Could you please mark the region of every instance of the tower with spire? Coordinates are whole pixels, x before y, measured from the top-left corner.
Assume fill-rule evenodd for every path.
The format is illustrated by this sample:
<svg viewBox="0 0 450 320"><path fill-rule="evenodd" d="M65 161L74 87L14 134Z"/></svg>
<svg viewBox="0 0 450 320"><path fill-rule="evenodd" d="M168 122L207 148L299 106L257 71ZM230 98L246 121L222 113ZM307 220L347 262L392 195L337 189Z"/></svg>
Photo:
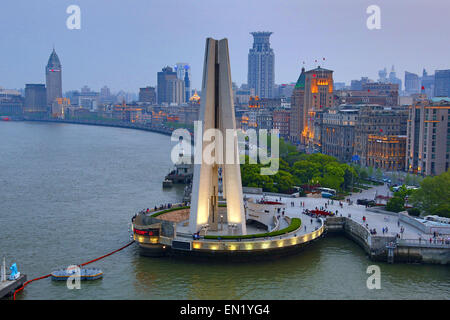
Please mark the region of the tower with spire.
<svg viewBox="0 0 450 320"><path fill-rule="evenodd" d="M58 56L54 48L49 58L46 68L46 82L47 102L47 106L51 107L56 98L62 98L62 67Z"/></svg>

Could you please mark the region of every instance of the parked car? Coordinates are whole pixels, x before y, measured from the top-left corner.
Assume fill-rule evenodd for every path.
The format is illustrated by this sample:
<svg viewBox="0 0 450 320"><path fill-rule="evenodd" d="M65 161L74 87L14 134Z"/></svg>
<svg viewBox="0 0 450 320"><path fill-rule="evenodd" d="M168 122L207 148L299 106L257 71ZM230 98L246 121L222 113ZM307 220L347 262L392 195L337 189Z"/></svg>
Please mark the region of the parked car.
<svg viewBox="0 0 450 320"><path fill-rule="evenodd" d="M374 204L376 204L374 200L364 199L358 199L357 202L357 204L361 205L374 206L376 205Z"/></svg>

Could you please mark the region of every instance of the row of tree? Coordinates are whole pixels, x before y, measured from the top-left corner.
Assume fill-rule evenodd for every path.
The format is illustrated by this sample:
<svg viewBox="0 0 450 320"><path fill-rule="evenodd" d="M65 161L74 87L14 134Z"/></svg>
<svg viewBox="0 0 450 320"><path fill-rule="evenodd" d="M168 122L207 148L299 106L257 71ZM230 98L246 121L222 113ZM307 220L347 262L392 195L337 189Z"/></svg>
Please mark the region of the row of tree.
<svg viewBox="0 0 450 320"><path fill-rule="evenodd" d="M397 212L404 211L406 199L408 203L424 215L437 215L450 218L450 170L437 176L432 177L430 176L423 179L420 184L420 188L416 190L407 190L404 186L394 193L394 196L387 203L386 209L390 211Z"/></svg>

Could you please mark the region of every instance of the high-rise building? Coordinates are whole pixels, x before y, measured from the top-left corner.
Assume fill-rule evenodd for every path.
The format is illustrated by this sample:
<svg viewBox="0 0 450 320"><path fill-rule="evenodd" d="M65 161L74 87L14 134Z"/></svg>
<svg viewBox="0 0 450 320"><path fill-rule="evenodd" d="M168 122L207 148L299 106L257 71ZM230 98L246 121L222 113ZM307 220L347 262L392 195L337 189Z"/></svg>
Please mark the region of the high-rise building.
<svg viewBox="0 0 450 320"><path fill-rule="evenodd" d="M420 83L419 76L416 74L406 71L405 72L405 90L407 94L412 94L419 93L420 91Z"/></svg>
<svg viewBox="0 0 450 320"><path fill-rule="evenodd" d="M273 92L275 77L275 71L274 67L275 59L273 49L271 48L269 39L272 32L252 32L254 39L253 47L249 50L248 59L248 82L249 88L253 88L257 96L264 98L270 98L273 96Z"/></svg>
<svg viewBox="0 0 450 320"><path fill-rule="evenodd" d="M306 111L304 108L305 98L305 70L306 69L302 68L301 73L294 87L291 99L290 122L290 139L292 142L297 143L301 141L301 135L306 127Z"/></svg>
<svg viewBox="0 0 450 320"><path fill-rule="evenodd" d="M154 87L153 87L148 86L144 88L140 88L139 95L139 102L144 102L152 104L155 104L156 102L156 91Z"/></svg>
<svg viewBox="0 0 450 320"><path fill-rule="evenodd" d="M26 116L35 117L42 117L47 115L49 110L47 103L47 97L46 88L44 84L26 84L25 93L24 112Z"/></svg>
<svg viewBox="0 0 450 320"><path fill-rule="evenodd" d="M186 72L184 78L185 96L185 101L189 101L191 95L190 92L190 82L189 73Z"/></svg>
<svg viewBox="0 0 450 320"><path fill-rule="evenodd" d="M185 91L185 101L188 102L191 95L191 87L190 83L191 75L191 69L190 64L182 62L178 62L174 67L174 69L177 74L177 78L184 81Z"/></svg>
<svg viewBox="0 0 450 320"><path fill-rule="evenodd" d="M424 69L423 68L423 73L421 79L421 92L426 94L428 98L432 98L434 96L435 76L433 75L428 75L427 71Z"/></svg>
<svg viewBox="0 0 450 320"><path fill-rule="evenodd" d="M450 110L450 99L436 97L430 100L422 99L417 101L409 107L409 115L407 127L407 138L406 161L407 169L409 172L427 175L439 175L449 169L450 145L450 128L449 124Z"/></svg>
<svg viewBox="0 0 450 320"><path fill-rule="evenodd" d="M56 98L62 98L62 67L59 58L54 49L53 50L48 61L46 68L46 83L47 103L50 108Z"/></svg>
<svg viewBox="0 0 450 320"><path fill-rule="evenodd" d="M402 89L402 83L401 79L400 79L396 77L396 73L393 65L391 71L389 74L388 82L394 84L398 84L400 92Z"/></svg>
<svg viewBox="0 0 450 320"><path fill-rule="evenodd" d="M177 79L177 73L173 71L172 67L168 67L163 68L162 71L157 73L157 100L158 104L166 103L170 103L169 100L168 85L168 81L172 79L172 80Z"/></svg>
<svg viewBox="0 0 450 320"><path fill-rule="evenodd" d="M382 83L386 83L388 82L387 77L387 71L385 67L384 69L380 70L379 69L378 76L379 74L379 78L378 82Z"/></svg>
<svg viewBox="0 0 450 320"><path fill-rule="evenodd" d="M324 69L319 66L318 67L309 71L305 72L305 91L304 114L306 117L306 127L302 129L306 132L301 135L305 138L304 143L311 146L313 145L320 146L320 139L321 132L320 128L315 128L314 126L316 114L325 110L333 106L334 102L333 87L334 89L333 78L333 70Z"/></svg>
<svg viewBox="0 0 450 320"><path fill-rule="evenodd" d="M181 104L186 102L185 97L186 94L184 81L180 79L168 79L166 82L167 87L166 90L166 95L167 101L165 101L169 104Z"/></svg>
<svg viewBox="0 0 450 320"><path fill-rule="evenodd" d="M446 69L448 70L436 70L435 73L435 79L434 96L437 97L450 97L450 69Z"/></svg>

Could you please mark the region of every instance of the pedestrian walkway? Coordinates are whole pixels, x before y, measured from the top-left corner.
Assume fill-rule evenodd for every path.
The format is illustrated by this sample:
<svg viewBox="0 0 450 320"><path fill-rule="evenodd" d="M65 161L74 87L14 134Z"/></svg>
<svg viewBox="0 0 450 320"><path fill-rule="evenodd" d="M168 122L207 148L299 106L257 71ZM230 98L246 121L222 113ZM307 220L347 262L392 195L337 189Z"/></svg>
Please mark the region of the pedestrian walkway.
<svg viewBox="0 0 450 320"><path fill-rule="evenodd" d="M310 217L301 213L305 209L313 210L317 208L334 212L338 216L347 217L364 226L368 225L368 229L375 229L377 235L396 236L398 233L402 239L428 240L433 235L424 234L418 229L408 224L401 223L398 218L392 215L372 212L368 211L364 205L356 205L356 199L374 199L375 195L391 195L391 193L386 185L373 187L360 193L354 194L348 197L354 203L350 206L347 201L333 201L323 198L315 198L303 197L299 198L281 197L281 201L286 203L286 215L292 217L297 217L301 218L303 222L310 222ZM280 200L280 197L270 196L266 196L266 200ZM261 195L246 195L250 197L257 199L261 198ZM388 231L383 234L382 230L387 227ZM315 231L309 228L307 232ZM291 202L294 202L294 207L291 206ZM305 206L300 206L303 201ZM365 222L362 220L365 216ZM304 223L308 227L308 223ZM325 203L328 206L325 208Z"/></svg>

